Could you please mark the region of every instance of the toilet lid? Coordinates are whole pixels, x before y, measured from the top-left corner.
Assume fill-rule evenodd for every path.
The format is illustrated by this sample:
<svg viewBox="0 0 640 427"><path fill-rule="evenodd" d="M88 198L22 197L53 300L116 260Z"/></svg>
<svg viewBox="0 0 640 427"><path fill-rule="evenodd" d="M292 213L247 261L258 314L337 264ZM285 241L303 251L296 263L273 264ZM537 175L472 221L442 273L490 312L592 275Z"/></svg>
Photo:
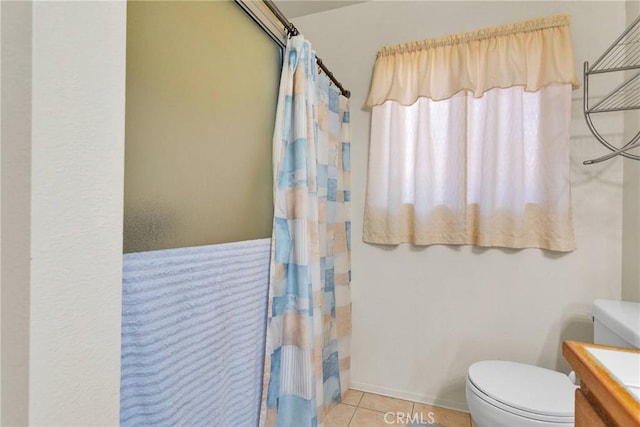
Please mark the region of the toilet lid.
<svg viewBox="0 0 640 427"><path fill-rule="evenodd" d="M534 366L515 362L503 361L482 361L473 364L469 369L469 380L481 391L497 401L523 411L536 414L559 417L574 417L574 395L576 387L565 374Z"/></svg>

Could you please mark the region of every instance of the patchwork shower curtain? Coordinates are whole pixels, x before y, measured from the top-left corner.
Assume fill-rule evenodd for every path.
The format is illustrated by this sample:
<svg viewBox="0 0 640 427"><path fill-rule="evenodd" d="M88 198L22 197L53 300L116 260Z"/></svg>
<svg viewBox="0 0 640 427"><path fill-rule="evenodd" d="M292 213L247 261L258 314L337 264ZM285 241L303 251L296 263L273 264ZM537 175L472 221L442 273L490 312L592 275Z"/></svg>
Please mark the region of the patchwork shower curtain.
<svg viewBox="0 0 640 427"><path fill-rule="evenodd" d="M323 74L317 75L315 56L308 41L301 36L289 38L284 58L273 143L274 189L274 223L272 241L268 317L262 404L260 418L260 425L301 427L322 425L327 407L340 401L349 384L350 353L349 346L351 326L350 301L350 170L349 111L348 102Z"/></svg>

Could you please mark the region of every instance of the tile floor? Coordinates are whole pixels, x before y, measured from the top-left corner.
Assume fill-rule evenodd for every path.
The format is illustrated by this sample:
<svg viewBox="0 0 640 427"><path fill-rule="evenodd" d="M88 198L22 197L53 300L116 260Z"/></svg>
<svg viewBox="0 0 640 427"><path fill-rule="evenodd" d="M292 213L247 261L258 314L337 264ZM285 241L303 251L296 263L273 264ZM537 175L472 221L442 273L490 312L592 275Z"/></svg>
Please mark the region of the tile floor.
<svg viewBox="0 0 640 427"><path fill-rule="evenodd" d="M370 393L366 393L350 389L341 403L331 409L324 423L324 427L381 427L422 426L445 427L472 427L471 419L468 413L428 405L379 395Z"/></svg>

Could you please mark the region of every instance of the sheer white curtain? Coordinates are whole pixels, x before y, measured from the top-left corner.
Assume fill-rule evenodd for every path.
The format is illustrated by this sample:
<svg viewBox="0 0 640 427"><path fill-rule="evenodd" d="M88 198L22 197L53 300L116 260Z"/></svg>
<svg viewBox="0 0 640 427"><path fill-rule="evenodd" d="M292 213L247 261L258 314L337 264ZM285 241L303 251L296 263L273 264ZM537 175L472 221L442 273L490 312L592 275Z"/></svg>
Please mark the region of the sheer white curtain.
<svg viewBox="0 0 640 427"><path fill-rule="evenodd" d="M394 244L409 242L416 244L469 244L520 248L537 247L567 252L575 248L571 210L569 166L569 132L572 85L577 85L568 27L568 16L555 16L481 31L386 48L379 53L368 103L372 108L370 155L364 225L364 240L371 243Z"/></svg>

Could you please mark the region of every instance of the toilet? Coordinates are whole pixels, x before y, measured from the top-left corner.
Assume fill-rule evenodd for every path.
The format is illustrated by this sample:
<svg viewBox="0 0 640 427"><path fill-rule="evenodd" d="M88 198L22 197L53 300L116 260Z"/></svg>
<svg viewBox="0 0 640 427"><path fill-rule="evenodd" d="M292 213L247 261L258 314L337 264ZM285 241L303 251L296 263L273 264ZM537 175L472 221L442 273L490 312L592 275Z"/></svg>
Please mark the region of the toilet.
<svg viewBox="0 0 640 427"><path fill-rule="evenodd" d="M477 362L470 366L466 382L466 397L471 417L477 427L569 427L574 425L574 395L576 386L571 377L565 374L536 366L516 362L491 360ZM640 348L640 304L636 303L610 300L595 300L592 312L594 320L594 342L598 344L611 345L632 348Z"/></svg>

